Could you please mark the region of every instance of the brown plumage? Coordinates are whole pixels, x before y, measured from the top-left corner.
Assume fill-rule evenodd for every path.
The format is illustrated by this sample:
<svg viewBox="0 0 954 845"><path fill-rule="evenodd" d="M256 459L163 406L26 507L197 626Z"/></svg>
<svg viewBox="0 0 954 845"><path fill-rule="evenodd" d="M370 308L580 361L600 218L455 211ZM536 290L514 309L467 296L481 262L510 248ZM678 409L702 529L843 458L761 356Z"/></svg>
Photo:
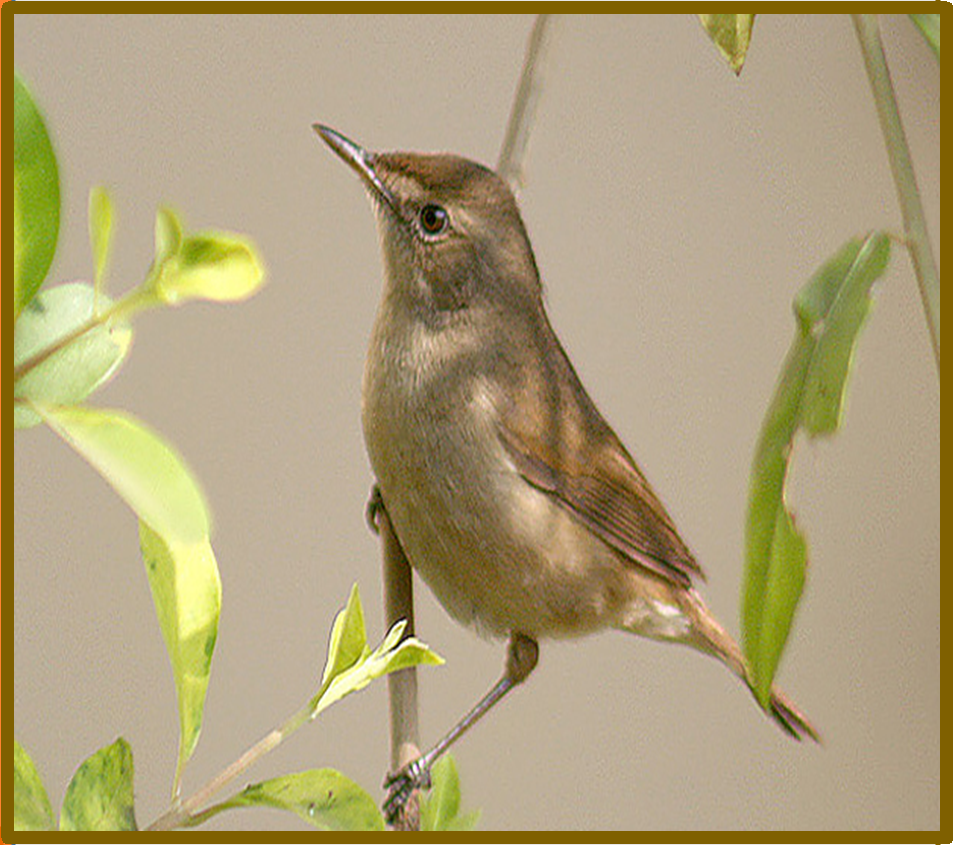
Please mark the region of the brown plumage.
<svg viewBox="0 0 954 845"><path fill-rule="evenodd" d="M611 627L654 639L681 643L717 657L751 687L748 669L739 647L708 611L694 586L703 573L658 496L584 389L546 314L536 261L512 192L492 170L457 156L404 153L372 154L326 127L316 127L324 139L362 178L377 211L385 269L385 284L369 347L364 379L362 415L366 445L389 518L409 560L451 616L486 633L511 638L505 676L454 732L395 781L390 807L399 806L439 753L534 668L539 638L576 636ZM767 712L791 736L818 738L811 724L775 689Z"/></svg>

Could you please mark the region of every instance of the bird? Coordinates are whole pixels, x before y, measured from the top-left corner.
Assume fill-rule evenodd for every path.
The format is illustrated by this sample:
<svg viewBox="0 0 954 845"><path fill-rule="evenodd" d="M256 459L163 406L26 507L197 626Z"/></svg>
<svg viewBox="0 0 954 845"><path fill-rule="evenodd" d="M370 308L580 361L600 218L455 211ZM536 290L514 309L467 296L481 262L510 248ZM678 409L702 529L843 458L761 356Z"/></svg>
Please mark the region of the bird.
<svg viewBox="0 0 954 845"><path fill-rule="evenodd" d="M697 589L704 572L643 472L590 397L548 318L539 268L513 192L495 171L472 160L448 153L370 152L327 125L314 124L318 136L359 175L375 210L384 268L384 284L369 343L362 385L362 427L380 498L407 559L452 618L482 634L509 640L504 674L476 706L429 751L389 777L385 814L393 822L414 790L427 785L430 767L460 736L535 669L541 640L566 639L613 628L654 640L682 644L720 660L752 691L752 673L740 647L710 612ZM779 689L773 688L765 711L791 738L820 740L815 727Z"/></svg>

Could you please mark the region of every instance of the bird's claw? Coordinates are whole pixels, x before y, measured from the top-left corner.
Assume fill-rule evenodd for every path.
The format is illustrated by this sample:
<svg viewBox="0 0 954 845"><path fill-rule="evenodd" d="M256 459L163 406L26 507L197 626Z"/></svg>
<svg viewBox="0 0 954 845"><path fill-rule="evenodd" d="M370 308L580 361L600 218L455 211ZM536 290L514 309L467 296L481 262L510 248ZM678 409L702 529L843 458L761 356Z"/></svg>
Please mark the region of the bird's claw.
<svg viewBox="0 0 954 845"><path fill-rule="evenodd" d="M389 824L394 825L402 813L408 801L416 790L431 788L431 781L429 767L424 763L423 758L418 758L396 772L388 775L384 784L389 793L382 807L385 818Z"/></svg>
<svg viewBox="0 0 954 845"><path fill-rule="evenodd" d="M379 534L379 526L378 519L380 514L384 509L384 505L379 486L375 483L372 488L365 510L365 516L368 526L375 535Z"/></svg>

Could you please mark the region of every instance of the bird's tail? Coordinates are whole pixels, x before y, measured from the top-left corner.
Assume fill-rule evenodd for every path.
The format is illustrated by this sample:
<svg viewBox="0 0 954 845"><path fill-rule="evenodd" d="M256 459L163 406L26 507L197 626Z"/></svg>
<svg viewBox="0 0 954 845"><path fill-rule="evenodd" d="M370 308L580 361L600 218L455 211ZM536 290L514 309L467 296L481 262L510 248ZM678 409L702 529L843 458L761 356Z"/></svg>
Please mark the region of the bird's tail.
<svg viewBox="0 0 954 845"><path fill-rule="evenodd" d="M687 643L718 658L738 676L755 696L748 664L737 643L714 618L696 592L691 589L684 597L684 610L692 621L692 634ZM796 740L808 738L820 743L820 737L816 729L804 715L778 688L773 686L767 712L783 730Z"/></svg>

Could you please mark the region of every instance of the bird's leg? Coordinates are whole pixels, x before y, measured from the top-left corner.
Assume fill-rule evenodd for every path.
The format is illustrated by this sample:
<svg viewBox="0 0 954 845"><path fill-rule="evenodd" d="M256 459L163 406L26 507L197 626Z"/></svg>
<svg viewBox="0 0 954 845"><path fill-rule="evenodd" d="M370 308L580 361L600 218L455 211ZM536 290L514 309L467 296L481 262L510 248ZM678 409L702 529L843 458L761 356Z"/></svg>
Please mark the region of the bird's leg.
<svg viewBox="0 0 954 845"><path fill-rule="evenodd" d="M525 680L535 668L538 660L539 648L537 642L528 636L514 632L510 638L505 669L503 675L481 700L442 738L427 752L387 778L384 782L389 794L382 808L389 823L393 823L414 790L430 787L430 768L453 744L513 688Z"/></svg>

